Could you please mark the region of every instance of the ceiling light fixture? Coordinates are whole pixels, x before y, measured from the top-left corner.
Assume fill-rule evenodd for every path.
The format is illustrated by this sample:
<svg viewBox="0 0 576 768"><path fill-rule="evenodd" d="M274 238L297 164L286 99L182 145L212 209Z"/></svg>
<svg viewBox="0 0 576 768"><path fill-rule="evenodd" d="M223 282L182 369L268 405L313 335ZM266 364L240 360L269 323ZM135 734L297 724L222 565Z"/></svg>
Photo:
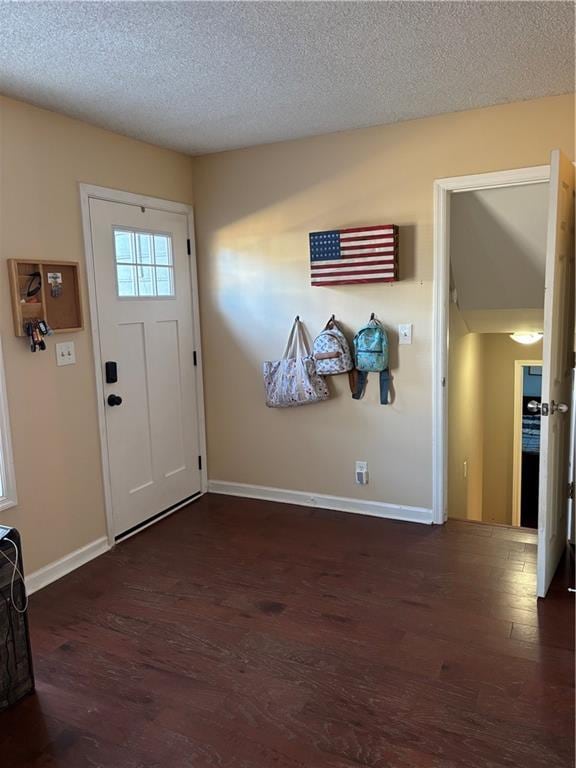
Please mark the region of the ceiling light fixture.
<svg viewBox="0 0 576 768"><path fill-rule="evenodd" d="M510 338L514 341L521 344L526 345L530 345L535 343L539 341L543 338L543 334L539 332L517 332L510 334Z"/></svg>

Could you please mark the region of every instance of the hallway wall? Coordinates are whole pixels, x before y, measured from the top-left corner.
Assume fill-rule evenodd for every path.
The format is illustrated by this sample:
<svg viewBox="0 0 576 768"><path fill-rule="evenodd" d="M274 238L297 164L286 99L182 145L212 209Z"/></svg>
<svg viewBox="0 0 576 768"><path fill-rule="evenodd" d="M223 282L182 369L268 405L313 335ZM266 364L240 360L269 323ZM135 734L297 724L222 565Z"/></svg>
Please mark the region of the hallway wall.
<svg viewBox="0 0 576 768"><path fill-rule="evenodd" d="M469 332L456 304L450 304L449 314L448 427L448 512L450 517L465 518L471 520L482 520L484 459L484 389L482 385L484 350L483 335Z"/></svg>

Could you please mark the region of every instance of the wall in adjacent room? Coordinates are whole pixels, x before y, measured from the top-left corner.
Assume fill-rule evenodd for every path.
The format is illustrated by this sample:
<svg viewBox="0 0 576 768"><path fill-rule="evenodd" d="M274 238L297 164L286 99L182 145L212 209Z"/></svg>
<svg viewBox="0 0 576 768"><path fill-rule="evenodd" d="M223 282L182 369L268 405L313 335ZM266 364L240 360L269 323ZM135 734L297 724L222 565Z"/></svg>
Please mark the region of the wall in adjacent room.
<svg viewBox="0 0 576 768"><path fill-rule="evenodd" d="M0 97L0 261L12 258L77 260L81 262L85 331L58 335L57 341L75 341L77 365L56 368L54 348L56 337L48 339L48 351L31 354L24 339L14 337L6 264L0 264L0 332L2 336L16 470L18 506L0 513L0 524L16 526L22 535L28 573L34 571L106 535L95 384L84 261L84 250L78 183L84 182L188 203L192 202L192 161L187 156L165 150L17 101Z"/></svg>
<svg viewBox="0 0 576 768"><path fill-rule="evenodd" d="M484 412L485 404L483 380L484 368L483 351L483 334L469 333L457 305L451 303L449 311L448 422L448 516L473 520L482 520L483 503L484 429Z"/></svg>

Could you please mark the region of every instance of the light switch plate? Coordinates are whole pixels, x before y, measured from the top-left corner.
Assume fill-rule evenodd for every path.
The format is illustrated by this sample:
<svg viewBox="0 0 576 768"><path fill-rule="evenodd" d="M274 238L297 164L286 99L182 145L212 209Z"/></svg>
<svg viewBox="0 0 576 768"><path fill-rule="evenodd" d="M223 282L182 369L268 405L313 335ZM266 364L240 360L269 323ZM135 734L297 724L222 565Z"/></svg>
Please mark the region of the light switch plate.
<svg viewBox="0 0 576 768"><path fill-rule="evenodd" d="M399 345L405 345L412 344L412 323L408 324L399 324L398 327Z"/></svg>
<svg viewBox="0 0 576 768"><path fill-rule="evenodd" d="M55 344L57 365L60 366L75 364L76 363L75 348L74 342L64 342Z"/></svg>

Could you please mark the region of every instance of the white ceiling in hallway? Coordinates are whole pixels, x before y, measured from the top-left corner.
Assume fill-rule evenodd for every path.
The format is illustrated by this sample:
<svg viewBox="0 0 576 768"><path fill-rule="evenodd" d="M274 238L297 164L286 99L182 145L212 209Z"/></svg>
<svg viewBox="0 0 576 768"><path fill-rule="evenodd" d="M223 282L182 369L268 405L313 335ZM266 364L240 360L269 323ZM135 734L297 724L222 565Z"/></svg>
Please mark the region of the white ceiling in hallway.
<svg viewBox="0 0 576 768"><path fill-rule="evenodd" d="M543 321L544 290L549 183L539 183L457 193L452 196L450 216L450 244L451 276L456 292L458 306L470 331L484 333L511 332L517 330L541 330Z"/></svg>
<svg viewBox="0 0 576 768"><path fill-rule="evenodd" d="M573 91L574 87L574 5L569 2L0 2L0 92L140 139L195 154L307 136Z"/></svg>

